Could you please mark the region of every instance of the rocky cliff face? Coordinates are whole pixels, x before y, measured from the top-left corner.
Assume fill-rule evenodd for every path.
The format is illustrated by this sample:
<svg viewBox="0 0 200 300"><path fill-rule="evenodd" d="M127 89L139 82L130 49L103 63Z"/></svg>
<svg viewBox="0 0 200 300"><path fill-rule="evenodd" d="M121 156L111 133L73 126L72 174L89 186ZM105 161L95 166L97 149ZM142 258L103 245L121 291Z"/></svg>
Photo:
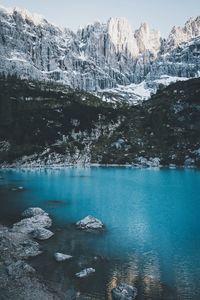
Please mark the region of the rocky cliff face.
<svg viewBox="0 0 200 300"><path fill-rule="evenodd" d="M173 28L167 40L162 39L159 32L151 29L145 22L138 30L133 31L127 20L123 18L111 18L105 25L98 22L80 29L75 33L67 29L62 30L54 25L51 24L40 16L33 15L26 11L17 9L10 10L0 7L0 72L7 74L16 74L22 77L44 80L49 79L62 82L72 87L92 91L111 89L121 85L125 86L134 83L140 83L145 80L152 81L159 78L163 75L167 75L181 77L194 77L199 75L200 65L200 17L188 21L183 28L177 27Z"/></svg>
<svg viewBox="0 0 200 300"><path fill-rule="evenodd" d="M171 31L167 40L167 46L165 50L165 51L169 51L170 49L178 47L180 44L196 37L200 36L200 18L199 16L196 18L190 18L185 24L183 28L182 28L179 26L174 26Z"/></svg>

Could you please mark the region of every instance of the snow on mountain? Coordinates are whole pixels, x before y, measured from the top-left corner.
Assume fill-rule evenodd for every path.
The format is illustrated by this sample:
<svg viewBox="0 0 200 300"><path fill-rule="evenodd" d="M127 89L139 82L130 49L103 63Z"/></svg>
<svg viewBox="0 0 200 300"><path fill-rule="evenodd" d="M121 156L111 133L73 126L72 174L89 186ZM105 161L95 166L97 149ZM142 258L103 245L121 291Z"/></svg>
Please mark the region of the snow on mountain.
<svg viewBox="0 0 200 300"><path fill-rule="evenodd" d="M0 10L5 12L6 13L10 15L17 14L19 14L23 19L25 21L27 20L35 24L36 25L42 24L46 22L45 17L41 15L33 13L31 13L26 9L22 9L18 7L12 8L7 8L1 5L0 6Z"/></svg>
<svg viewBox="0 0 200 300"><path fill-rule="evenodd" d="M150 29L146 23L142 24L138 30L134 31L128 21L124 18L110 18L106 24L98 22L79 29L76 33L68 29L61 29L45 20L44 17L32 14L26 10L16 9L6 9L0 6L0 73L15 74L19 76L39 80L55 80L75 88L86 90L92 92L107 91L111 90L115 93L121 93L122 98L131 95L128 99L146 99L151 91L147 91L151 83L155 88L155 82L164 76L190 78L200 75L200 17L188 20L183 28L177 27L173 28L167 40L161 38L159 31Z"/></svg>
<svg viewBox="0 0 200 300"><path fill-rule="evenodd" d="M167 40L167 47L166 49L167 51L171 49L172 48L176 48L180 44L184 42L186 42L193 38L200 36L200 16L196 17L198 18L190 18L185 24L183 28L182 28L179 26L174 26L171 31Z"/></svg>
<svg viewBox="0 0 200 300"><path fill-rule="evenodd" d="M97 92L96 95L102 98L104 101L113 102L125 101L131 104L137 104L145 100L148 100L152 95L156 93L159 88L168 86L169 85L178 81L185 81L189 79L185 77L176 77L163 75L158 79L150 81L145 80L138 84L134 84L134 83L127 86L118 85L116 88L103 90Z"/></svg>

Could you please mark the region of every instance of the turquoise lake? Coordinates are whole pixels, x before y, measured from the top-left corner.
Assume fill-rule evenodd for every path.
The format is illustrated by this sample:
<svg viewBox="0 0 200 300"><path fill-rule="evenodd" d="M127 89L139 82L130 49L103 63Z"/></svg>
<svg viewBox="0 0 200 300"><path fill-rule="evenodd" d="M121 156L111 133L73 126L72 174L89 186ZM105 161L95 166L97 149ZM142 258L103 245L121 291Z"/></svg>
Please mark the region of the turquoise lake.
<svg viewBox="0 0 200 300"><path fill-rule="evenodd" d="M29 207L38 206L49 212L53 222L54 237L47 241L40 243L45 252L40 256L31 260L31 262L45 281L55 287L62 293L64 299L72 299L111 300L110 291L119 281L134 285L138 288L138 299L192 299L196 300L200 299L200 171L189 169L143 169L108 167L93 167L91 168L81 168L9 170L0 170L0 223L9 225L19 220L22 211ZM102 220L105 225L105 230L101 232L86 232L75 229L74 223L88 215L92 215ZM86 267L93 267L97 270L94 275L84 280L79 280L75 278L74 274ZM61 252L73 255L73 260L59 264L54 261L53 256L54 252ZM23 186L25 191L15 192L11 188ZM99 259L94 259L95 255Z"/></svg>

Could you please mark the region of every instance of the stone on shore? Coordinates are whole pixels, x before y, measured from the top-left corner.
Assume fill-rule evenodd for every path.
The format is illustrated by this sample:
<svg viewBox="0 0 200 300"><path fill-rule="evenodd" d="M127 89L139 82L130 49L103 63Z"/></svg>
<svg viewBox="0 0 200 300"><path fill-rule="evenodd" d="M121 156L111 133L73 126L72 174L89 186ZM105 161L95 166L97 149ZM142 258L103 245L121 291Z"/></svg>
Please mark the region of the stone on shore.
<svg viewBox="0 0 200 300"><path fill-rule="evenodd" d="M117 287L112 289L112 299L115 300L134 300L137 295L137 289L135 287L128 285L124 283L122 283L117 286Z"/></svg>
<svg viewBox="0 0 200 300"><path fill-rule="evenodd" d="M61 262L72 258L72 256L71 255L67 255L62 253L56 253L55 252L54 257L57 262Z"/></svg>
<svg viewBox="0 0 200 300"><path fill-rule="evenodd" d="M76 277L80 278L84 278L87 277L93 273L95 273L96 270L92 268L87 268L85 269L80 272L75 274L76 276Z"/></svg>
<svg viewBox="0 0 200 300"><path fill-rule="evenodd" d="M25 233L30 233L35 230L37 229L46 228L50 228L52 225L52 221L48 215L46 214L42 214L44 215L37 215L33 217L23 219L19 222L14 224L13 229L14 230L19 231Z"/></svg>
<svg viewBox="0 0 200 300"><path fill-rule="evenodd" d="M35 229L35 230L31 232L31 234L34 239L41 240L46 240L50 238L54 235L54 233L47 229L43 228L38 228L40 229Z"/></svg>
<svg viewBox="0 0 200 300"><path fill-rule="evenodd" d="M32 207L30 208L29 208L22 213L23 219L17 223L16 222L13 226L13 230L16 231L28 234L36 230L39 230L45 228L50 228L52 225L52 221L49 216L45 211L38 207Z"/></svg>
<svg viewBox="0 0 200 300"><path fill-rule="evenodd" d="M81 229L99 229L103 228L104 225L103 224L100 220L94 217L89 215L90 216L88 216L81 220L76 223L76 226Z"/></svg>
<svg viewBox="0 0 200 300"><path fill-rule="evenodd" d="M42 225L49 226L51 222L51 220L46 213L25 219L13 225L13 228L9 228L0 225L0 292L0 299L23 299L40 300L38 299L47 300L58 300L61 299L44 284L38 276L34 268L27 263L27 259L41 254L39 243L32 239L30 232ZM29 228L25 228L27 224Z"/></svg>

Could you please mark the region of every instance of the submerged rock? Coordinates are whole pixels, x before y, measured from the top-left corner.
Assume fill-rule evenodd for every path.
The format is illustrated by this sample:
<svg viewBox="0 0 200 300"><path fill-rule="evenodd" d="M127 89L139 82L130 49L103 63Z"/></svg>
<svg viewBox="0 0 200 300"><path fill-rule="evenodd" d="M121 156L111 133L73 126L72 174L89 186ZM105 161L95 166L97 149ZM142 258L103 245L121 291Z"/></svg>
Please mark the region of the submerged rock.
<svg viewBox="0 0 200 300"><path fill-rule="evenodd" d="M76 276L76 277L80 278L84 278L87 277L93 273L97 272L96 271L95 269L91 268L87 268L85 269L80 272L75 274Z"/></svg>
<svg viewBox="0 0 200 300"><path fill-rule="evenodd" d="M135 287L128 285L124 283L120 283L116 288L112 289L112 299L115 300L134 300L137 295L137 289Z"/></svg>
<svg viewBox="0 0 200 300"><path fill-rule="evenodd" d="M54 257L57 262L61 262L72 258L72 256L71 255L67 255L62 253L56 253L55 252Z"/></svg>
<svg viewBox="0 0 200 300"><path fill-rule="evenodd" d="M16 191L23 191L24 189L24 187L20 186L19 187L15 187L11 188L11 191L15 192Z"/></svg>
<svg viewBox="0 0 200 300"><path fill-rule="evenodd" d="M66 203L62 200L49 200L46 202L50 205L61 205Z"/></svg>
<svg viewBox="0 0 200 300"><path fill-rule="evenodd" d="M97 256L94 256L93 260L95 261L108 262L109 262L109 258L105 256L99 255L95 255Z"/></svg>
<svg viewBox="0 0 200 300"><path fill-rule="evenodd" d="M85 218L81 220L76 223L76 226L81 229L99 229L103 228L104 225L103 224L100 220L92 216L89 216L85 217Z"/></svg>
<svg viewBox="0 0 200 300"><path fill-rule="evenodd" d="M28 218L40 215L48 215L44 210L38 207L32 207L27 209L22 213L22 217L27 218Z"/></svg>
<svg viewBox="0 0 200 300"><path fill-rule="evenodd" d="M54 234L54 233L47 229L43 228L39 228L39 229L34 230L31 234L33 238L40 240L45 240L51 238Z"/></svg>

